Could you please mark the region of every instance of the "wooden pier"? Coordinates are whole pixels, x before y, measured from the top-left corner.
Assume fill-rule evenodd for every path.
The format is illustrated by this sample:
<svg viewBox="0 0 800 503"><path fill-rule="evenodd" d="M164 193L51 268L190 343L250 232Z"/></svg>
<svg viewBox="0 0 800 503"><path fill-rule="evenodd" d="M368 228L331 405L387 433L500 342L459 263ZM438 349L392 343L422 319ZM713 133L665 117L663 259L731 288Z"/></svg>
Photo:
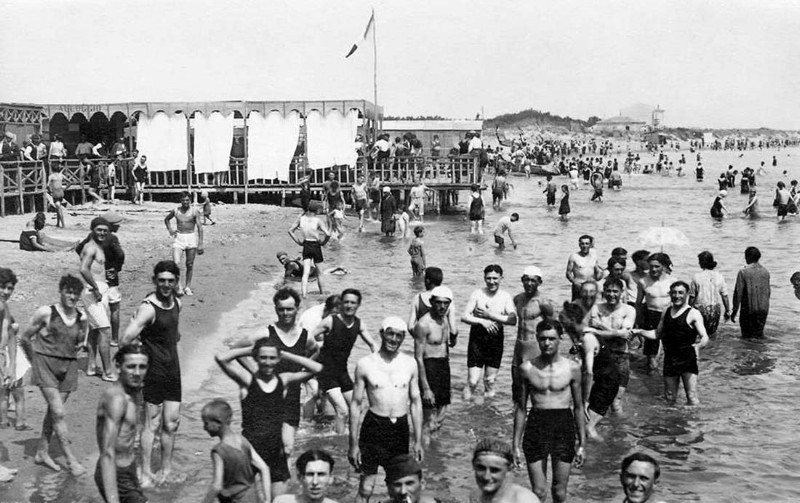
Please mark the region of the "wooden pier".
<svg viewBox="0 0 800 503"><path fill-rule="evenodd" d="M466 155L446 157L412 156L400 157L377 161L364 157L359 157L355 166L337 166L316 170L308 170L306 156L295 157L291 162L288 182L273 180L248 180L246 159L231 157L228 171L211 174L195 174L190 160L186 170L149 173L145 193L147 198L174 199L183 191L198 192L205 189L213 199L231 200L235 204L241 203L248 204L252 196L263 194L280 195L280 205L287 205L300 195L300 180L308 176L313 192L320 193L329 173L333 172L345 193L349 193L358 176L363 174L368 183L373 175L380 175L381 187L388 186L404 195L402 200L407 200L407 190L414 186L414 181L421 178L427 187L434 192L432 200L438 211L446 210L452 198L446 196L453 191L468 189L478 178L478 158ZM49 167L45 161L0 161L0 215L29 213L47 210L46 192ZM85 167L76 159L69 159L61 163L66 188L64 197L72 204L86 204L89 182ZM118 200L130 194L133 159L126 159L116 165L116 192ZM101 162L111 163L110 159L91 159L97 168ZM106 192L106 181L102 180L100 190Z"/></svg>

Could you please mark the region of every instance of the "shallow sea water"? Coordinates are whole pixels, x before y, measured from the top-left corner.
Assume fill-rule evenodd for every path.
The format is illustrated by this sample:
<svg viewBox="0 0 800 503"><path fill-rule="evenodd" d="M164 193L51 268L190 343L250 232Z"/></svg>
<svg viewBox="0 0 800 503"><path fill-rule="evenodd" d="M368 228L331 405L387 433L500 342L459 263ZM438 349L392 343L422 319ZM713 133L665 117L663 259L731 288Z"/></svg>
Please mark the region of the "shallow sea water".
<svg viewBox="0 0 800 503"><path fill-rule="evenodd" d="M775 183L785 168L791 177L800 177L800 149L744 152L702 152L707 179L699 184L692 176L625 175L623 192L606 191L604 203L590 203L591 190L583 186L571 196L572 218L564 223L545 204L541 178L510 177L515 189L499 213L487 207L486 236L471 236L465 212L446 216L426 215L425 249L429 264L443 268L446 284L455 291L455 307L460 314L471 291L482 285L482 267L499 262L505 270L504 288L515 294L521 290L520 277L524 266L537 265L545 271L542 291L559 305L570 296L564 273L568 255L577 249L577 238L584 233L595 235L597 255L605 262L612 248L622 245L631 253L641 247L636 235L652 226L668 225L684 231L692 245L665 249L674 262L673 278L687 280L698 270L696 254L705 249L712 251L732 292L737 270L744 265L743 249L751 244L762 249L762 263L772 274L772 305L764 341L741 341L737 324L722 324L716 337L700 355L700 407L684 407L682 395L676 408L663 404L661 377L643 375L641 358L635 358L623 416L610 416L600 424L605 443L589 442L585 467L571 471L569 501L621 501L618 476L619 461L633 451L647 451L663 464L658 493L665 501L800 501L800 462L795 452L800 409L795 399L800 357L795 319L800 303L794 296L788 277L797 269L798 218L777 224L771 205ZM203 496L210 479L209 451L211 444L198 419L201 406L212 397L226 397L239 413L236 387L214 366L212 355L223 348L223 339L230 333L252 333L274 319L271 299L275 285L264 283L221 320L215 334L200 343L182 347L184 382L190 381L176 453L177 465L187 483L157 491L152 501L195 502ZM466 376L467 325L461 324L459 343L452 351L453 401L446 424L427 450L424 466L427 491L445 501L463 502L474 485L470 463L472 447L480 437L495 436L510 442L513 418L509 371L515 331L506 329L506 349L498 381L498 396L482 405L468 405L459 398ZM406 318L411 297L424 287L412 277L407 252L408 240L381 237L374 222L363 235L352 232L356 220L347 219L348 234L344 242L330 244L325 251L326 265L339 264L353 273L327 280L329 292L352 286L361 289L365 296L359 313L376 336L380 319L393 313ZM776 154L779 166L758 179L763 216L759 221L740 218L747 197L731 189L726 203L734 216L717 223L707 214L716 193L716 177L731 163L738 170L770 160ZM311 446L329 449L336 457L335 478L330 497L351 502L359 480L346 461L347 437L334 435L329 425L302 424L294 455ZM491 229L500 216L514 211L521 215L516 228L519 249L499 251L491 240ZM350 366L368 350L359 340L350 360ZM514 480L529 487L526 471L516 470ZM406 340L403 350L413 354L413 341ZM305 308L323 299L309 296ZM386 494L381 479L375 494ZM685 153L692 168L695 154Z"/></svg>

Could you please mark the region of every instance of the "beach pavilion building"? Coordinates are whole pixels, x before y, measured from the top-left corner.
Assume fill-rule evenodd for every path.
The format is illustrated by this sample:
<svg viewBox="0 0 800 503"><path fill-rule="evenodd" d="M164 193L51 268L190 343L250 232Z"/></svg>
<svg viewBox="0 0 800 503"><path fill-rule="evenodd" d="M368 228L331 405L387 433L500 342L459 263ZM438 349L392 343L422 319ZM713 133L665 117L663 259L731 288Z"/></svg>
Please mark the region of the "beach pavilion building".
<svg viewBox="0 0 800 503"><path fill-rule="evenodd" d="M344 186L352 184L358 174L369 175L373 170L383 171L381 180L390 180L390 165L370 163L361 138L369 142L383 126L383 109L366 100L324 100L314 101L132 102L128 103L13 105L31 118L31 132L40 132L47 143L58 133L71 155L82 138L94 145L103 142L103 149L110 155L113 146L124 145L126 154L117 176L118 194L129 186L134 152L147 157L149 197L189 190L205 189L215 197L227 197L238 203L240 196L246 204L252 196L278 194L282 203L299 189L299 182L307 177L316 191L331 171ZM7 182L1 188L0 213L4 214L9 199L17 212L42 207L48 170L47 162L7 162L0 165L0 180ZM474 176L473 159L449 159L446 166L440 160L435 182L449 189L468 186ZM65 161L64 174L73 189L66 196L76 202L85 202L86 168L74 155ZM407 172L394 177L396 185L405 186L431 162L420 159L402 164ZM95 162L108 162L105 155ZM26 128L21 134L30 136Z"/></svg>

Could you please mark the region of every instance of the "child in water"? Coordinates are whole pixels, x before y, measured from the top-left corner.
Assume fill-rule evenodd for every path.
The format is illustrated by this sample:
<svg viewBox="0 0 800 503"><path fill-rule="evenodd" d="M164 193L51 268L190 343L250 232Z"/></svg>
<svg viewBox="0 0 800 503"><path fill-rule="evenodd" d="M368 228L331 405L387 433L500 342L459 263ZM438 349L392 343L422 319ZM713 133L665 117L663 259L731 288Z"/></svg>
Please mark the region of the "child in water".
<svg viewBox="0 0 800 503"><path fill-rule="evenodd" d="M211 203L209 195L207 191L203 190L200 195L200 202L202 206L203 212L203 225L208 225L206 221L211 222L210 225L215 225L215 222L211 218Z"/></svg>
<svg viewBox="0 0 800 503"><path fill-rule="evenodd" d="M414 228L414 233L415 237L412 240L408 249L408 252L411 257L411 263L412 271L414 276L423 276L426 266L425 255L423 247L423 241L424 229L421 225Z"/></svg>
<svg viewBox="0 0 800 503"><path fill-rule="evenodd" d="M565 221L568 220L570 211L569 198L569 189L568 185L562 185L561 188L563 194L562 198L560 202L559 213L561 219Z"/></svg>
<svg viewBox="0 0 800 503"><path fill-rule="evenodd" d="M268 466L253 448L249 441L231 429L232 409L226 401L216 398L204 406L201 413L204 429L210 436L219 438L220 442L211 449L213 480L204 502L211 502L217 499L220 503L251 502L260 501L256 490L254 469L261 474L261 483L265 501L271 501L270 472Z"/></svg>

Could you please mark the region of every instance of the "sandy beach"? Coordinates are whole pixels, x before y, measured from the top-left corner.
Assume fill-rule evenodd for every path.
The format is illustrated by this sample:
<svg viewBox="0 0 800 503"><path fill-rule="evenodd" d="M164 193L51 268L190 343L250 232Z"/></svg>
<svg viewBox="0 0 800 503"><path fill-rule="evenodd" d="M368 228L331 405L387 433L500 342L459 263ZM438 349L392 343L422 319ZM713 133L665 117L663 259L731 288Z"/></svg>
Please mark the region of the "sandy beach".
<svg viewBox="0 0 800 503"><path fill-rule="evenodd" d="M280 272L274 257L278 249L294 250L285 229L298 210L268 206L223 206L215 206L213 215L218 225L205 227L205 254L195 262L194 297L184 297L181 319L181 350L185 356L201 337L217 330L222 314L247 297L257 284L272 280L272 275ZM57 473L33 463L45 404L37 387L26 386L29 431L2 430L0 446L0 464L20 470L14 482L0 485L0 502L29 501L31 493L38 490L46 501L101 501L90 475L71 480L64 472ZM127 257L120 279L123 296L121 308L121 328L125 327L140 301L151 289L150 278L153 266L158 260L171 258L170 240L162 219L175 204L150 202L141 207L123 203L111 207L125 218L118 234ZM0 264L13 270L20 280L9 302L9 308L22 327L26 326L35 308L56 301L58 280L65 273L78 274L79 261L75 252L43 253L24 252L5 240L15 240L31 214L4 217L0 229ZM92 472L98 456L94 432L96 403L107 384L97 378L88 378L81 372L78 391L71 395L67 405L67 420L74 450L86 468ZM48 217L47 234L57 237L79 239L87 234L91 218L105 210L75 207L75 216L67 215L67 229L55 229L52 217ZM178 444L181 449L197 451L206 459L209 445L186 446L186 438L179 438ZM196 385L184 366L184 387ZM64 490L74 494L75 498L64 498ZM57 440L51 452L58 453ZM63 456L53 456L63 465Z"/></svg>

